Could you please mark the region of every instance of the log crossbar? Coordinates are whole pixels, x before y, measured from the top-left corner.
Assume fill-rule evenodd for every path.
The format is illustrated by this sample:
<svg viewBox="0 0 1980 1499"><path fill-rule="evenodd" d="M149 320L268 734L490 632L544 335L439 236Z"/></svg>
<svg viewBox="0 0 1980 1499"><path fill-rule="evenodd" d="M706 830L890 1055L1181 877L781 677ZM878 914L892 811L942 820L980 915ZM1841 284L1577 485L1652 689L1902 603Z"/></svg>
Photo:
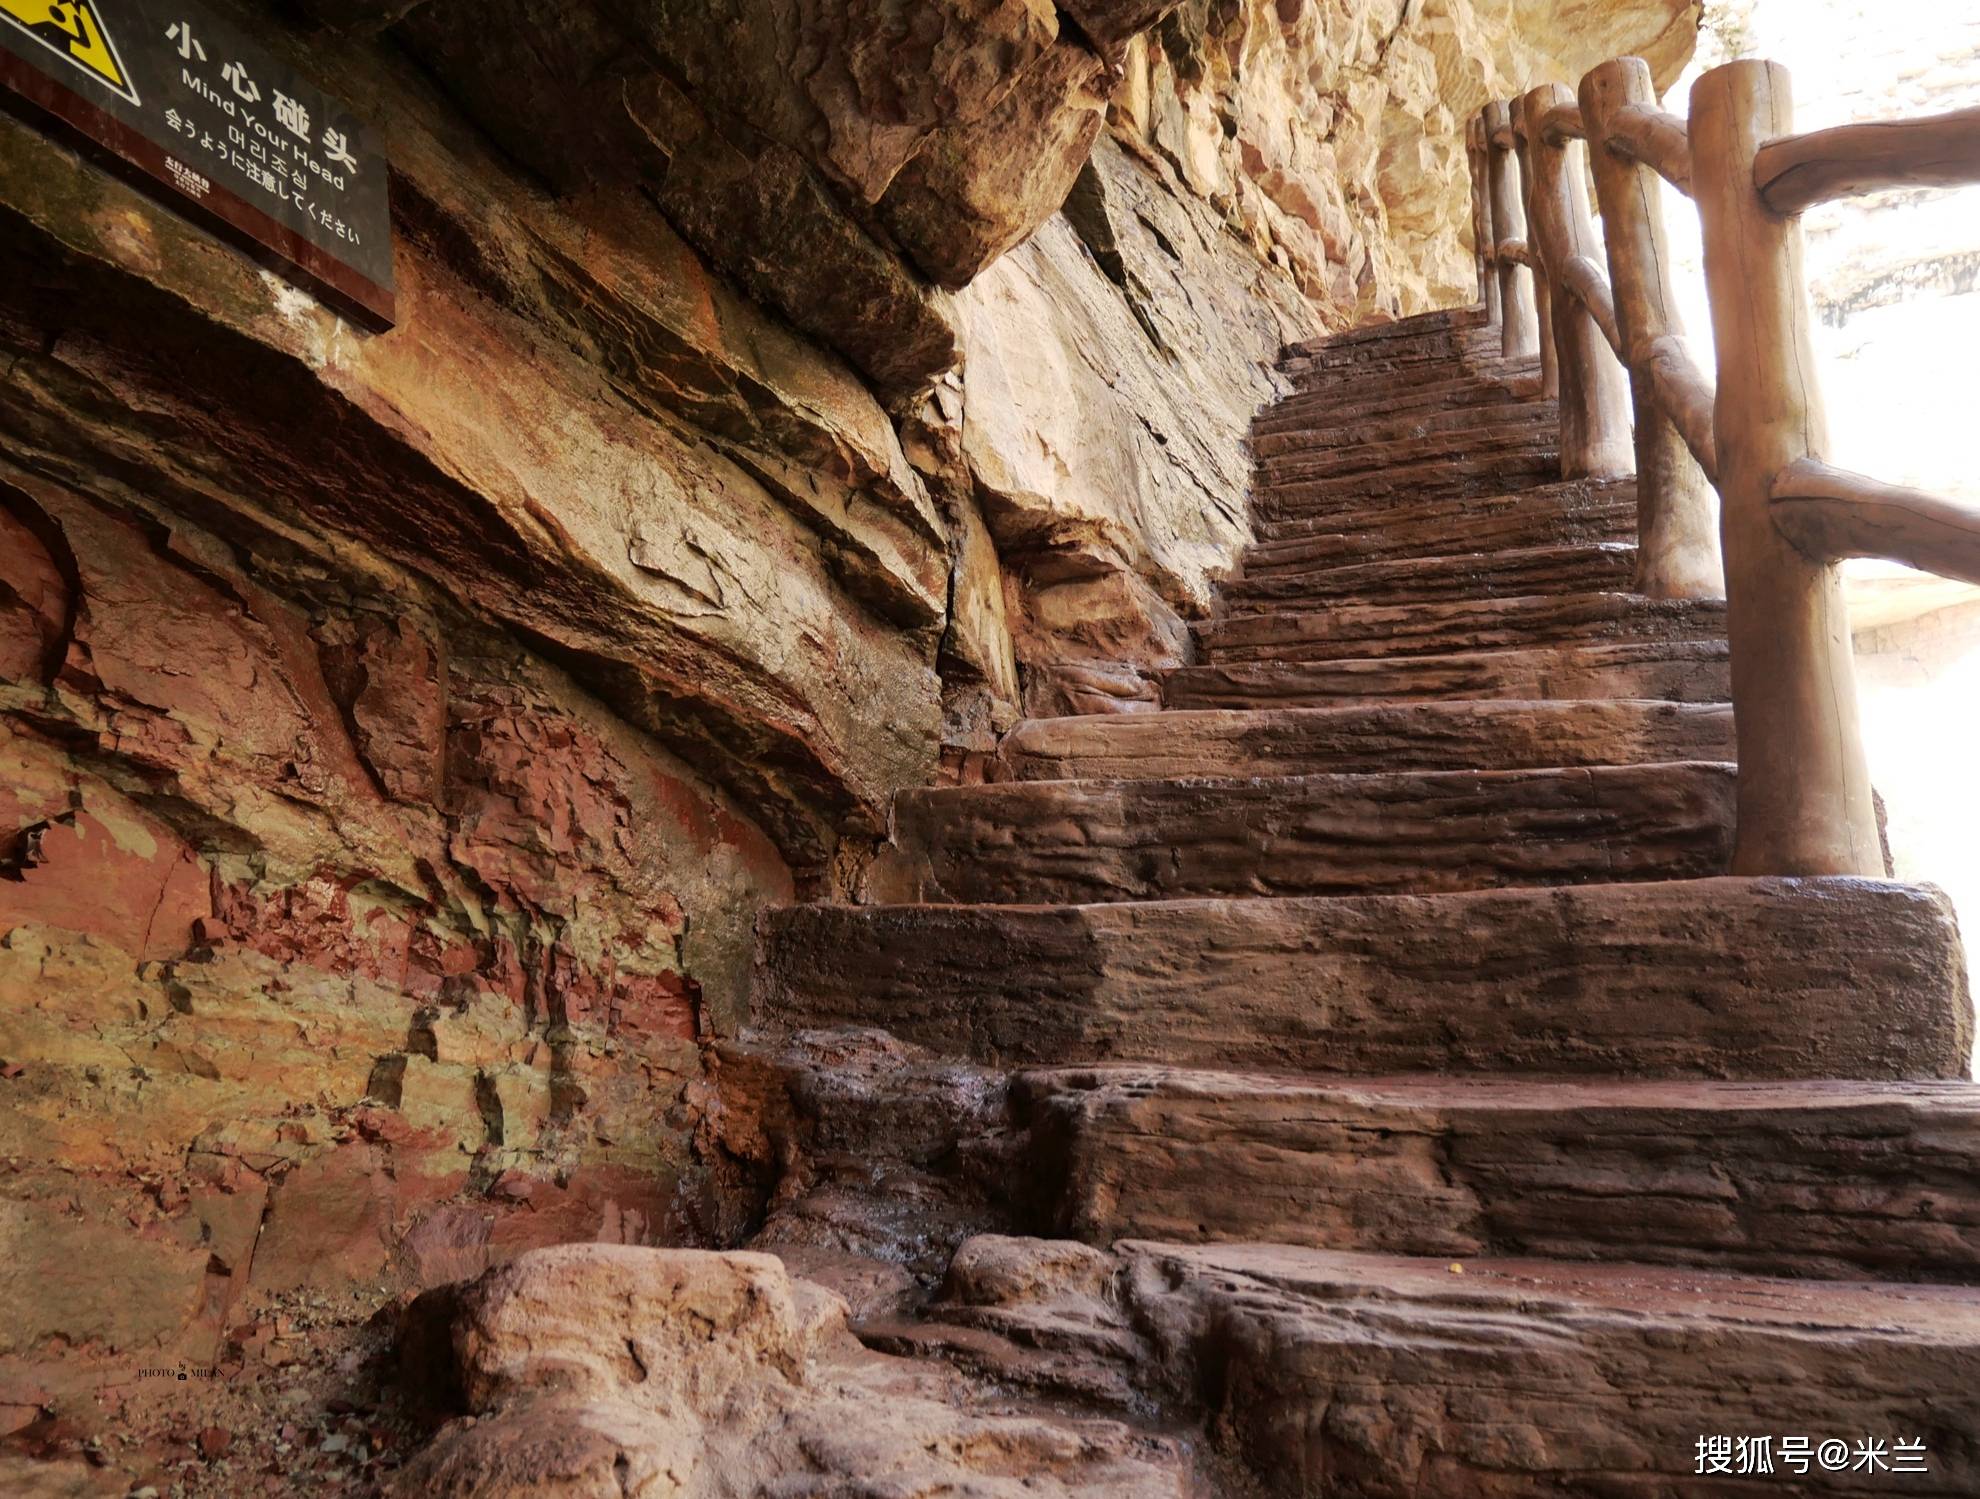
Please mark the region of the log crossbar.
<svg viewBox="0 0 1980 1499"><path fill-rule="evenodd" d="M1525 267L1530 270L1540 269L1537 256L1524 240L1510 239L1501 242L1495 247L1494 254L1495 263L1509 263Z"/></svg>
<svg viewBox="0 0 1980 1499"><path fill-rule="evenodd" d="M1763 202L1775 213L1791 216L1825 201L1898 187L1945 187L1980 183L1980 107L1920 118L1854 124L1765 142L1755 154L1754 178Z"/></svg>
<svg viewBox="0 0 1980 1499"><path fill-rule="evenodd" d="M1538 129L1542 141L1550 146L1560 146L1568 140L1585 138L1583 118L1578 105L1570 103L1552 105L1539 120Z"/></svg>
<svg viewBox="0 0 1980 1499"><path fill-rule="evenodd" d="M1773 479L1770 508L1777 528L1806 555L1823 562L1865 557L1891 561L1945 577L1980 585L1980 509L1905 486L1891 485L1805 457L1788 464Z"/></svg>
<svg viewBox="0 0 1980 1499"><path fill-rule="evenodd" d="M1586 255L1574 255L1561 272L1568 289L1594 320L1616 358L1626 364L1627 357L1618 326L1612 292L1600 266Z"/></svg>
<svg viewBox="0 0 1980 1499"><path fill-rule="evenodd" d="M1883 874L1883 857L1860 739L1848 629L1837 563L1875 557L1980 585L1980 509L1831 467L1810 336L1798 214L1823 201L1896 187L1980 183L1980 109L1794 134L1788 74L1776 64L1742 59L1702 75L1683 118L1660 109L1647 64L1627 57L1591 69L1573 93L1557 83L1484 107L1466 128L1481 299L1507 361L1540 361L1509 372L1525 393L1559 398L1563 477L1636 474L1639 593L1658 598L1726 598L1740 751L1736 873L1758 875ZM1669 279L1660 190L1667 184L1696 202L1719 368L1710 378L1689 355ZM1592 178L1600 211L1599 238L1589 218L1584 179ZM1586 170L1568 159L1585 141Z"/></svg>
<svg viewBox="0 0 1980 1499"><path fill-rule="evenodd" d="M1650 168L1681 193L1691 197L1691 154L1685 121L1644 104L1623 106L1608 121L1602 141L1603 150Z"/></svg>

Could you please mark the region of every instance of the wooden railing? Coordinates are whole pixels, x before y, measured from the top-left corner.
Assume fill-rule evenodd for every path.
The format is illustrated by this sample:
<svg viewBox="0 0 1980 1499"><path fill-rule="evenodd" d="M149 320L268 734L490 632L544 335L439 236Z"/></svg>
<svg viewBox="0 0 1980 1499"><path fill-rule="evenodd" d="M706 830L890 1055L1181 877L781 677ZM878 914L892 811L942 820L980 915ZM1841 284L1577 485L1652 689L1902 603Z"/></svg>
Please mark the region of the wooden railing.
<svg viewBox="0 0 1980 1499"><path fill-rule="evenodd" d="M1778 64L1739 60L1705 73L1693 88L1686 120L1660 110L1646 63L1627 57L1593 68L1574 93L1556 83L1482 109L1467 131L1481 300L1508 359L1540 358L1530 389L1558 399L1564 477L1636 475L1640 543L1635 589L1654 598L1726 598L1739 755L1737 873L1782 875L1883 874L1883 856L1859 730L1853 661L1838 564L1850 557L1885 558L1945 576L1980 583L1980 510L1829 467L1797 215L1820 201L1897 186L1980 183L1980 110L1794 135L1789 76ZM1688 355L1670 279L1662 200L1666 183L1697 204L1716 353L1716 384ZM1592 176L1602 225L1598 244L1582 184Z"/></svg>

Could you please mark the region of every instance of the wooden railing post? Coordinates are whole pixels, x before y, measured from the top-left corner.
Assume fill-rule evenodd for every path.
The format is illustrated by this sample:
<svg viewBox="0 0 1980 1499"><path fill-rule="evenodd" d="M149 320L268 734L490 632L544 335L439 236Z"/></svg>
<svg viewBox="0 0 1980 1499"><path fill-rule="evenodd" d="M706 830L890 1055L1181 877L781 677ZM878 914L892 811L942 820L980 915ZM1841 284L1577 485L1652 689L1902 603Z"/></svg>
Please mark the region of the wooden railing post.
<svg viewBox="0 0 1980 1499"><path fill-rule="evenodd" d="M1573 104L1573 94L1562 84L1547 84L1529 91L1520 101L1528 139L1525 151L1529 174L1529 226L1546 273L1545 291L1551 306L1551 334L1557 355L1562 477L1626 477L1633 465L1627 384L1620 364L1592 315L1569 285L1570 267L1577 257L1595 260L1601 253L1590 217L1578 161L1571 161L1568 141L1548 141L1539 124L1551 107Z"/></svg>
<svg viewBox="0 0 1980 1499"><path fill-rule="evenodd" d="M1524 217L1524 235L1530 251L1535 252L1535 267L1532 274L1537 349L1540 365L1537 395L1550 399L1559 395L1559 370L1553 326L1553 296L1536 249L1532 198L1534 179L1524 97L1515 97L1508 105L1509 127L1515 143L1513 152L1517 165L1520 188L1519 197Z"/></svg>
<svg viewBox="0 0 1980 1499"><path fill-rule="evenodd" d="M1485 119L1492 228L1499 242L1525 237L1525 222L1514 156L1497 139L1499 132L1510 127L1509 108L1502 101L1486 105ZM1501 313L1501 352L1506 359L1524 359L1539 352L1538 332L1531 278L1524 267L1500 257L1498 267Z"/></svg>
<svg viewBox="0 0 1980 1499"><path fill-rule="evenodd" d="M1656 109L1656 96L1647 62L1627 57L1598 65L1581 80L1579 98L1602 221L1608 268L1635 413L1634 441L1638 514L1636 592L1654 598L1723 598L1725 589L1718 534L1717 503L1710 484L1654 391L1649 363L1658 339L1682 336L1682 324L1671 282L1662 203L1663 181L1654 170L1606 149L1609 121L1617 110L1631 104Z"/></svg>
<svg viewBox="0 0 1980 1499"><path fill-rule="evenodd" d="M1755 155L1765 141L1792 133L1790 77L1779 65L1751 60L1729 63L1704 74L1692 89L1689 125L1693 189L1702 222L1705 269L1717 350L1716 433L1738 752L1738 827L1733 872L1751 875L1882 875L1885 869L1861 741L1848 621L1837 566L1805 556L1776 529L1769 508L1774 478L1792 462L1826 457L1827 432L1812 355L1811 318L1804 286L1800 224L1766 209L1755 183Z"/></svg>
<svg viewBox="0 0 1980 1499"><path fill-rule="evenodd" d="M1500 293L1494 253L1497 242L1493 228L1489 187L1490 155L1483 109L1468 122L1466 138L1471 184L1472 222L1481 301L1489 324L1497 326L1500 320Z"/></svg>

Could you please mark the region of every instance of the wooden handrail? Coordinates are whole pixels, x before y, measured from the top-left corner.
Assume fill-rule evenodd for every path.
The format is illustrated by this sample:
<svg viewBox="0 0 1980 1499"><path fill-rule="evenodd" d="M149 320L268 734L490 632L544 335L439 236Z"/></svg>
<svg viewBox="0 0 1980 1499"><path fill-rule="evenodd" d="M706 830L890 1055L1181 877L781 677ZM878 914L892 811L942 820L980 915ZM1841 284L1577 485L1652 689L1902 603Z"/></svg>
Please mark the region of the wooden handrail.
<svg viewBox="0 0 1980 1499"><path fill-rule="evenodd" d="M1740 745L1735 873L1755 875L1880 875L1884 859L1859 729L1848 623L1837 563L1874 556L1980 585L1980 508L1830 466L1796 216L1812 204L1879 188L1980 183L1980 109L1794 135L1788 74L1775 64L1741 60L1707 71L1692 89L1688 119L1659 110L1648 64L1631 57L1592 68L1574 98L1554 84L1482 111L1466 141L1490 192L1474 191L1487 293L1499 292L1504 356L1531 353L1531 318L1538 312L1543 391L1558 379L1562 476L1625 471L1633 446L1638 507L1636 589L1652 598L1725 597ZM1717 360L1716 380L1694 364L1681 335L1659 205L1664 181L1697 201ZM1569 147L1584 138L1603 220L1597 242ZM1612 389L1627 370L1634 424Z"/></svg>
<svg viewBox="0 0 1980 1499"><path fill-rule="evenodd" d="M1471 180L1471 221L1480 303L1484 307L1488 323L1495 325L1501 320L1495 258L1495 237L1492 232L1487 163L1488 154L1482 117L1475 115L1466 124L1467 159Z"/></svg>
<svg viewBox="0 0 1980 1499"><path fill-rule="evenodd" d="M1769 141L1757 151L1754 166L1755 185L1769 210L1790 216L1824 201L1896 187L1956 186L1980 182L1980 107L1923 117L1853 124Z"/></svg>
<svg viewBox="0 0 1980 1499"><path fill-rule="evenodd" d="M1717 499L1707 471L1715 468L1711 387L1691 366L1676 338L1682 332L1663 220L1663 180L1655 170L1607 147L1615 115L1635 107L1654 109L1656 93L1648 65L1638 57L1601 63L1582 78L1578 99L1590 140L1589 163L1600 205L1610 287L1631 385L1638 521L1634 590L1650 598L1724 598Z"/></svg>
<svg viewBox="0 0 1980 1499"><path fill-rule="evenodd" d="M1562 103L1550 107L1538 122L1538 135L1545 144L1555 147L1563 146L1568 140L1585 138L1585 130L1581 111L1576 104Z"/></svg>
<svg viewBox="0 0 1980 1499"><path fill-rule="evenodd" d="M1916 489L1888 484L1807 457L1784 466L1772 482L1770 510L1775 526L1796 548L1812 559L1825 563L1851 558L1879 558L1970 583L1980 583L1980 509Z"/></svg>
<svg viewBox="0 0 1980 1499"><path fill-rule="evenodd" d="M1520 266L1536 271L1540 269L1538 258L1526 241L1519 239L1508 239L1500 242L1494 249L1495 262Z"/></svg>
<svg viewBox="0 0 1980 1499"><path fill-rule="evenodd" d="M1609 151L1648 167L1686 196L1692 196L1692 156L1686 123L1675 116L1637 103L1618 108L1608 121L1604 144Z"/></svg>
<svg viewBox="0 0 1980 1499"><path fill-rule="evenodd" d="M1528 91L1516 103L1516 115L1530 127L1525 155L1530 169L1528 218L1543 270L1541 307L1547 311L1553 349L1552 379L1543 363L1542 391L1558 395L1560 468L1563 478L1620 477L1633 471L1628 384L1614 351L1613 310L1608 307L1608 335L1573 285L1582 280L1585 293L1607 303L1606 286L1594 258L1602 249L1591 219L1579 155L1569 152L1574 140L1546 130L1543 123L1574 107L1572 93L1562 84L1545 84Z"/></svg>
<svg viewBox="0 0 1980 1499"><path fill-rule="evenodd" d="M1661 412L1671 421L1706 477L1717 483L1719 468L1714 419L1716 393L1710 380L1698 369L1679 337L1667 334L1654 339L1644 352L1642 364Z"/></svg>
<svg viewBox="0 0 1980 1499"><path fill-rule="evenodd" d="M1785 68L1743 59L1709 70L1692 87L1688 128L1718 366L1713 427L1718 448L1734 701L1740 740L1735 875L1880 875L1885 862L1859 724L1850 635L1839 570L1794 547L1775 524L1772 500L1776 475L1800 459L1824 460L1827 443L1798 220L1769 210L1755 185L1755 158L1763 143L1792 130L1792 92Z"/></svg>
<svg viewBox="0 0 1980 1499"><path fill-rule="evenodd" d="M1567 262L1562 273L1565 284L1591 316L1618 360L1626 365L1627 359L1618 325L1612 293L1606 278L1594 260L1584 255L1576 255Z"/></svg>
<svg viewBox="0 0 1980 1499"><path fill-rule="evenodd" d="M1494 244L1502 355L1506 360L1529 358L1540 348L1538 319L1533 282L1536 277L1521 273L1525 262L1507 257L1507 246L1524 246L1526 219L1518 156L1510 141L1511 108L1505 101L1486 104L1479 117L1487 178L1487 214ZM1509 144L1501 148L1495 144L1503 133Z"/></svg>
<svg viewBox="0 0 1980 1499"><path fill-rule="evenodd" d="M1521 381L1521 394L1552 400L1560 394L1560 368L1558 339L1554 325L1554 297L1548 279L1547 260L1535 204L1536 158L1541 150L1529 128L1529 95L1518 95L1508 102L1509 125L1517 146L1509 155L1517 163L1527 246L1535 258L1530 262L1539 367L1536 378ZM1565 451L1568 417L1563 412L1563 447Z"/></svg>

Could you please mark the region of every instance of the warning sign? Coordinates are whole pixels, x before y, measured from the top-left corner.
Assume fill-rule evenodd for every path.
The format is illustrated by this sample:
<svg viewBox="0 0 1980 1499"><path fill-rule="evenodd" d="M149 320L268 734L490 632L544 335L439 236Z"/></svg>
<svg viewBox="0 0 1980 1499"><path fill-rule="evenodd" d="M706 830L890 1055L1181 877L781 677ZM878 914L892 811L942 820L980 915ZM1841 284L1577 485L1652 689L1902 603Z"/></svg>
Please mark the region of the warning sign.
<svg viewBox="0 0 1980 1499"><path fill-rule="evenodd" d="M394 311L389 166L368 123L259 38L280 44L281 27L254 30L193 0L0 0L0 104L85 152L347 315L375 329L390 326Z"/></svg>
<svg viewBox="0 0 1980 1499"><path fill-rule="evenodd" d="M93 4L85 0L0 0L0 16L135 106L141 102L118 55L114 41L105 30Z"/></svg>

